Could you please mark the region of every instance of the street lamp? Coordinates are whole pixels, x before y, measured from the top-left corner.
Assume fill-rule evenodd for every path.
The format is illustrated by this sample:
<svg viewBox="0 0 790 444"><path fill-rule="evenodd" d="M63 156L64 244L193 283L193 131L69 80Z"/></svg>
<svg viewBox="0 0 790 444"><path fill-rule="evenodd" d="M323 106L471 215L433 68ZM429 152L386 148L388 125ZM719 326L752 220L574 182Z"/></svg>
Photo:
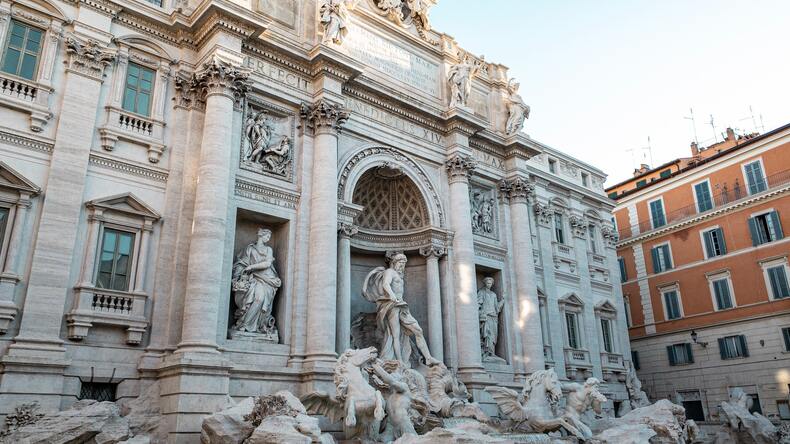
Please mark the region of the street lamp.
<svg viewBox="0 0 790 444"><path fill-rule="evenodd" d="M708 342L698 341L698 333L694 330L692 330L691 335L690 333L691 338L694 343L699 345L704 348L706 348L708 344Z"/></svg>

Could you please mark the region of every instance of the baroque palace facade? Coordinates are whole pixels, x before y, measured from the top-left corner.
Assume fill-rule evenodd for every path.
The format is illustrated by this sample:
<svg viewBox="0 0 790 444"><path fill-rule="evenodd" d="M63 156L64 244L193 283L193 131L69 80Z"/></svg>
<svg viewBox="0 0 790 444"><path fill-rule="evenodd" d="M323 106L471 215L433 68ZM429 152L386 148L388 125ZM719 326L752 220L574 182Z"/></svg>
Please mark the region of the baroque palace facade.
<svg viewBox="0 0 790 444"><path fill-rule="evenodd" d="M610 215L613 206L603 193L604 173L530 139L521 129L529 111L504 67L461 50L451 37L431 30L427 2L411 2L396 14L373 1L217 0L0 0L0 233L0 417L22 402L37 401L45 411L63 409L78 399L132 399L156 383L172 440L194 441L203 416L222 407L228 399L287 390L299 394L332 387L332 369L338 352L367 343L376 306L366 296L367 273L393 259L407 258L400 289L416 323L400 321L416 337L422 337L433 358L448 365L489 413L497 412L485 386L519 387L530 373L553 366L562 379L599 378L613 410L627 397L624 383L630 357Z"/></svg>
<svg viewBox="0 0 790 444"><path fill-rule="evenodd" d="M738 135L729 128L723 141L703 149L692 143L690 157L677 159L656 168L636 170L635 176L606 190L618 202L614 214L620 237L617 249L622 269L622 287L630 317L630 335L637 371L649 396L668 398L685 407L688 418L698 421L721 420L717 406L739 388L754 401L752 409L775 421L790 420L790 299L788 256L790 248L784 232L790 224L790 173L787 168L790 151L790 124L761 135Z"/></svg>

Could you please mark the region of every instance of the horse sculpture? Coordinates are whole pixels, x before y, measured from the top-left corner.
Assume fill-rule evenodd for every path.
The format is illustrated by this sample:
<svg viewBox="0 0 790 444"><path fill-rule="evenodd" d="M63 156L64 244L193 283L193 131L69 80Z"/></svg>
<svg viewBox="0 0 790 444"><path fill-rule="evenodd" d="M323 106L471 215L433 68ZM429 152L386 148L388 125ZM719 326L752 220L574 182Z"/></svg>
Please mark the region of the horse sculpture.
<svg viewBox="0 0 790 444"><path fill-rule="evenodd" d="M335 369L334 381L336 386L336 393L333 397L325 392L317 391L306 395L301 399L310 415L323 415L333 422L343 421L345 435L348 440L359 439L363 442L376 442L379 436L380 425L385 416L385 401L380 391L376 390L369 382L369 375L366 369L372 366L378 356L377 348L372 347L360 350L348 350L339 357Z"/></svg>
<svg viewBox="0 0 790 444"><path fill-rule="evenodd" d="M553 369L535 371L526 381L521 394L508 388L492 386L485 388L487 392L492 395L502 413L514 422L513 431L525 425L534 432L541 433L548 433L564 429L571 435L581 439L586 439L581 431L564 415L559 416L555 413L557 405L562 396L562 388L557 375Z"/></svg>

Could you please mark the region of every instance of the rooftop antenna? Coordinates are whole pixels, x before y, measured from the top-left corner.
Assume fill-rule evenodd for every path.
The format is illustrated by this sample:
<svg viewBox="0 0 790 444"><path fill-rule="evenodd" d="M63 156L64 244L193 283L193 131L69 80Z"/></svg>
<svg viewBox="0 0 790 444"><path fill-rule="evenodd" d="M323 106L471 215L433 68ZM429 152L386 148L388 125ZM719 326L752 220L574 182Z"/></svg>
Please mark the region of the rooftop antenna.
<svg viewBox="0 0 790 444"><path fill-rule="evenodd" d="M690 116L688 117L684 117L684 119L689 120L691 120L693 128L694 134L694 140L697 145L699 145L697 133L696 121L694 115L693 108L690 108Z"/></svg>
<svg viewBox="0 0 790 444"><path fill-rule="evenodd" d="M649 156L650 164L651 168L654 167L653 160L652 150L651 137L649 136L648 135L647 140L648 144L646 149L647 149Z"/></svg>
<svg viewBox="0 0 790 444"><path fill-rule="evenodd" d="M711 126L714 137L714 144L718 142L718 136L716 132L715 125L715 123L713 115L711 113L710 117L710 121L709 123Z"/></svg>
<svg viewBox="0 0 790 444"><path fill-rule="evenodd" d="M632 162L632 166L635 166L636 164L636 160L635 155L636 149L634 148L629 148L631 149L626 149L625 151L630 153L631 154Z"/></svg>
<svg viewBox="0 0 790 444"><path fill-rule="evenodd" d="M760 123L761 133L763 133L765 132L765 128L763 119L763 115L761 114L759 115Z"/></svg>
<svg viewBox="0 0 790 444"><path fill-rule="evenodd" d="M753 126L753 131L755 131L755 133L758 129L753 110L752 106L750 104L749 109Z"/></svg>

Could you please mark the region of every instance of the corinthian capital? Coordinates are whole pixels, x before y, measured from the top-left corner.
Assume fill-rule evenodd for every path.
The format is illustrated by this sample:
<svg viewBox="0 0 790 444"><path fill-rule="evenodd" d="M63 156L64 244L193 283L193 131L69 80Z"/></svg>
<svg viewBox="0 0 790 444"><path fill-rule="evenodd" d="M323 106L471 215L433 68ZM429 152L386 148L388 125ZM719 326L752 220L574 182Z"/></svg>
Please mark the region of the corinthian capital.
<svg viewBox="0 0 790 444"><path fill-rule="evenodd" d="M470 156L456 153L446 161L445 165L450 181L450 182L461 181L467 181L477 166L477 162Z"/></svg>
<svg viewBox="0 0 790 444"><path fill-rule="evenodd" d="M446 248L440 245L432 244L432 245L421 247L419 250L420 255L426 258L434 257L438 259L448 254Z"/></svg>
<svg viewBox="0 0 790 444"><path fill-rule="evenodd" d="M248 69L238 66L229 61L215 55L208 61L203 64L202 70L196 73L194 81L198 85L205 91L206 97L213 95L223 95L237 101L241 100L249 90L250 84L249 76L250 72Z"/></svg>
<svg viewBox="0 0 790 444"><path fill-rule="evenodd" d="M527 203L529 198L535 194L535 185L527 180L520 177L512 180L503 180L500 184L500 192L508 198L514 203Z"/></svg>
<svg viewBox="0 0 790 444"><path fill-rule="evenodd" d="M538 224L546 226L549 226L553 213L552 209L548 205L538 202L536 202L534 206L534 210L536 218Z"/></svg>
<svg viewBox="0 0 790 444"><path fill-rule="evenodd" d="M347 238L349 239L357 235L359 231L358 227L352 224L340 222L338 225L338 233L339 237L343 238Z"/></svg>
<svg viewBox="0 0 790 444"><path fill-rule="evenodd" d="M66 50L68 57L67 62L69 70L89 77L100 81L102 80L104 69L112 63L116 58L116 52L111 50L95 40L89 39L85 40L74 35L70 35L65 39Z"/></svg>
<svg viewBox="0 0 790 444"><path fill-rule="evenodd" d="M351 112L339 104L329 102L323 99L313 105L302 104L300 113L306 127L311 130L316 132L327 131L340 133L342 126L346 123L350 116Z"/></svg>

